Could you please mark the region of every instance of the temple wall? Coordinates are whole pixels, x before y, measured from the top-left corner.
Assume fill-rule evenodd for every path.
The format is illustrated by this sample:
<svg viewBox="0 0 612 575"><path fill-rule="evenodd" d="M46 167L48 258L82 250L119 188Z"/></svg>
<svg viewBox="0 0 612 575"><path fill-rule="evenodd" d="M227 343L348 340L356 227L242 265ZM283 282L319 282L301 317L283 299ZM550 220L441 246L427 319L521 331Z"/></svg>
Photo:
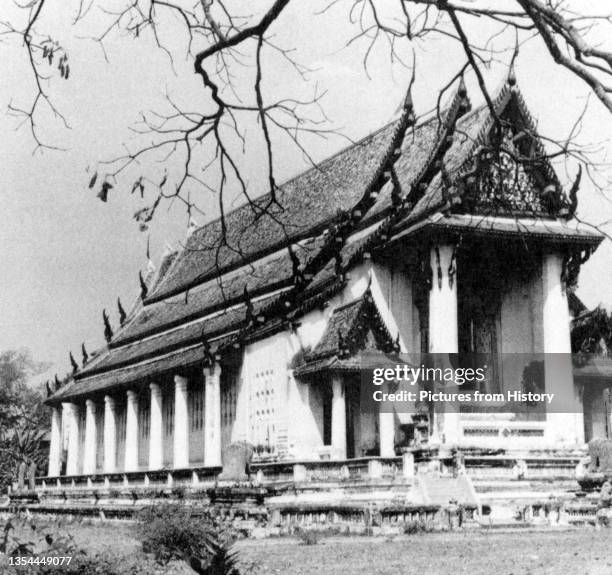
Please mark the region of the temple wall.
<svg viewBox="0 0 612 575"><path fill-rule="evenodd" d="M596 438L607 439L607 429L606 420L607 416L604 395L604 386L588 380L584 384L584 393L583 397L584 407L585 432L587 441Z"/></svg>
<svg viewBox="0 0 612 575"><path fill-rule="evenodd" d="M286 411L288 388L288 364L289 360L285 332L246 346L243 357L243 363L238 384L237 413L235 428L232 441L247 440L259 450L277 450L280 454L287 451L287 428Z"/></svg>
<svg viewBox="0 0 612 575"><path fill-rule="evenodd" d="M400 347L403 352L416 352L421 351L415 345L415 313L412 294L412 283L410 278L399 261L398 265L386 266L374 264L372 274L372 294L384 321L393 338L399 331L400 337Z"/></svg>
<svg viewBox="0 0 612 575"><path fill-rule="evenodd" d="M502 296L499 331L500 351L504 353L541 353L543 348L542 335L542 276L539 270L526 279L521 274L508 270L506 289Z"/></svg>

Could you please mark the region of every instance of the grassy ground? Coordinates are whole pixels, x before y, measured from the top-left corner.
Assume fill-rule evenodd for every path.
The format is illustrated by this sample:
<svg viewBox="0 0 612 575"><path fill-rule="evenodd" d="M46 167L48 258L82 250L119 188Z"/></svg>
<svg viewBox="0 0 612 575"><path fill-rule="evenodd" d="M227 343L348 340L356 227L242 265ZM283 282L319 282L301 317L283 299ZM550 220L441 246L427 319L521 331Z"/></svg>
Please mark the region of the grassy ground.
<svg viewBox="0 0 612 575"><path fill-rule="evenodd" d="M391 540L383 538L365 538L325 539L312 547L285 540L244 541L240 543L244 557L259 564L262 573L290 575L346 575L357 573L364 575L457 575L461 574L478 575L612 575L612 531L583 530L578 532L490 533L472 532L418 535Z"/></svg>
<svg viewBox="0 0 612 575"><path fill-rule="evenodd" d="M298 540L281 538L240 541L237 546L245 563L256 565L258 575L389 575L461 575L612 575L612 530L597 531L586 529L578 531L559 531L500 533L476 531L405 536L394 538L377 537L321 538L316 545L305 545ZM78 546L86 549L90 554L110 552L115 555L137 557L142 551L131 524L119 522L101 524L75 521L63 524L62 529L72 534ZM178 563L161 572L177 574L193 573Z"/></svg>

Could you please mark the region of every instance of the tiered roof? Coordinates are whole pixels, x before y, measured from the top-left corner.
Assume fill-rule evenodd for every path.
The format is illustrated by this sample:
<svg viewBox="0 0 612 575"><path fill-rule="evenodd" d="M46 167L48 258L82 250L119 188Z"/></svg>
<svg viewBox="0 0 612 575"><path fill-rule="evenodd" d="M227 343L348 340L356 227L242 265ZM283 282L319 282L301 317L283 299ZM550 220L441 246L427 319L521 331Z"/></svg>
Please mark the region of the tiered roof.
<svg viewBox="0 0 612 575"><path fill-rule="evenodd" d="M597 245L600 235L571 219L568 199L562 196L563 213L538 214L501 218L496 214L481 214L476 222L460 208L467 194L465 180L471 169L470 162L484 146L495 122L510 109L516 122L535 133L532 121L515 86L505 85L495 102L495 114L485 106L472 110L463 85L459 89L447 111L417 125L409 98L400 118L282 185L277 194L278 205L267 195L239 208L193 232L182 251L172 261L166 260L146 297L111 340L107 349L74 374L73 380L50 397L49 402L69 400L94 393L101 393L202 361L212 349L220 351L229 346L236 347L284 328L341 289L345 281L345 271L374 249L382 249L393 237L436 229L462 231L475 228L488 233L513 234L575 242L582 247ZM561 194L555 174L546 161L541 161L536 174L527 174L539 183L552 183ZM537 152L542 145L537 141L530 147Z"/></svg>

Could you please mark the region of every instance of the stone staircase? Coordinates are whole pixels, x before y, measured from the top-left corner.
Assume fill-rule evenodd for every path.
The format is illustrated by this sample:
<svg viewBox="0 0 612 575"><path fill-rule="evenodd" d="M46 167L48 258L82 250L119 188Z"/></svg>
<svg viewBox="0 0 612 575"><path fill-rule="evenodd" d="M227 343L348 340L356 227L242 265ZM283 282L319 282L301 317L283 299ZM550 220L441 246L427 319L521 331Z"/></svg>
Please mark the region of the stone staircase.
<svg viewBox="0 0 612 575"><path fill-rule="evenodd" d="M463 506L475 509L479 509L479 499L472 482L469 476L465 475L451 476L439 476L431 474L423 474L416 477L420 486L426 503L443 506L446 506L455 501Z"/></svg>
<svg viewBox="0 0 612 575"><path fill-rule="evenodd" d="M524 457L519 454L490 455L481 457L473 456L466 458L466 472L472 479L472 483L482 509L480 520L483 526L495 528L519 527L538 525L576 525L595 522L596 504L592 497L584 497L575 476L575 467L583 456L583 452L562 453L556 452L545 452Z"/></svg>

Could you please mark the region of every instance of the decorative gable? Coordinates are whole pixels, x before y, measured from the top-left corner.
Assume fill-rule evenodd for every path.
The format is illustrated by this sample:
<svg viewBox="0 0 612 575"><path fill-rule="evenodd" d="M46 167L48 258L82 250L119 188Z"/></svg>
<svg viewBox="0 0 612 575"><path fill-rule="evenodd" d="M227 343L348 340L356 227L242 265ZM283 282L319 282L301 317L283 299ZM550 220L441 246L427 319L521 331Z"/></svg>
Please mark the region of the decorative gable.
<svg viewBox="0 0 612 575"><path fill-rule="evenodd" d="M456 181L461 189L462 202L459 212L492 215L513 215L547 217L567 216L569 212L569 202L564 193L538 136L535 124L529 115L516 88L505 88L495 103L496 117L492 114L476 140L473 149L461 170L461 175Z"/></svg>

